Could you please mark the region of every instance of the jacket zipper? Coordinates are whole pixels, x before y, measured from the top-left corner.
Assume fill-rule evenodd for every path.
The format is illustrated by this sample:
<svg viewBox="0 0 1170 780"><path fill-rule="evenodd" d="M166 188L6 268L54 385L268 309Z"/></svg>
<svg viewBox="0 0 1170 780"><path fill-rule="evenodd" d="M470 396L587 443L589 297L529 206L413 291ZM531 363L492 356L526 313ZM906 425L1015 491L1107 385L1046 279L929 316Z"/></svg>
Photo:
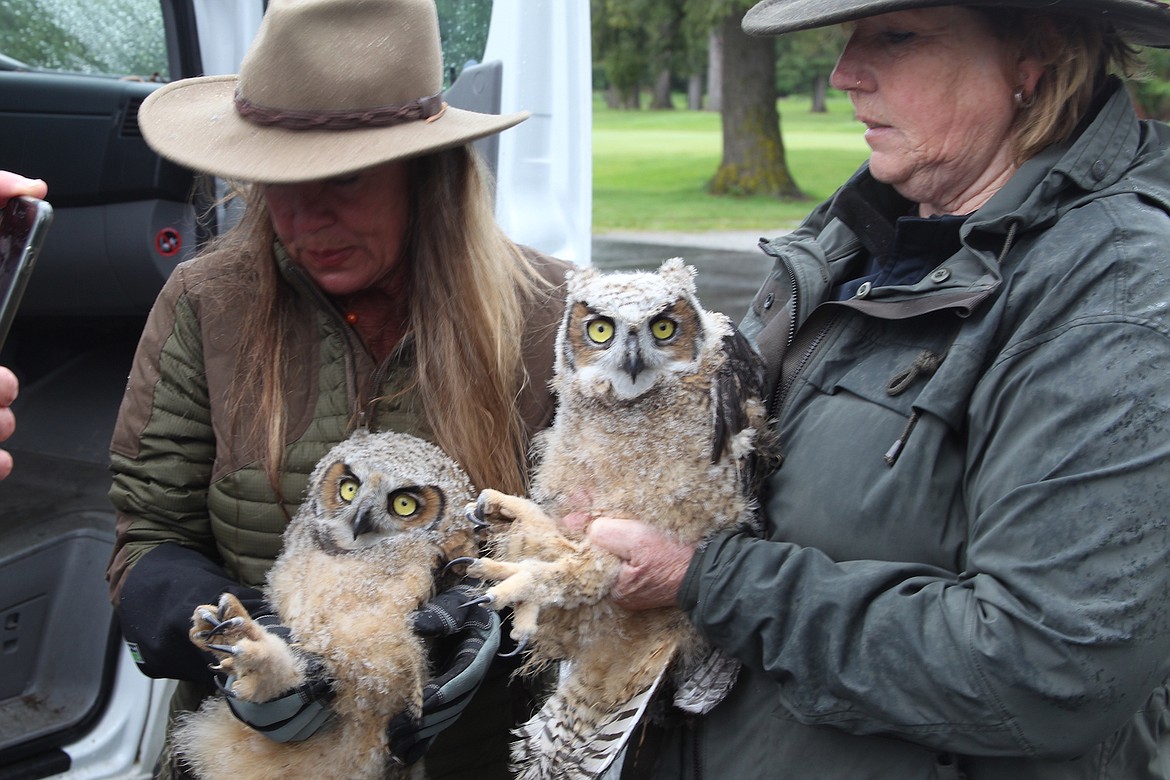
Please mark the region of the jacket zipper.
<svg viewBox="0 0 1170 780"><path fill-rule="evenodd" d="M351 419L355 424L355 428L367 426L366 403L361 396L354 349L361 348L354 343L356 335L334 303L329 299L295 263L289 259L288 266L302 287L318 304L337 328L344 344L345 364L349 400L352 405L350 411Z"/></svg>
<svg viewBox="0 0 1170 780"><path fill-rule="evenodd" d="M838 319L839 312L834 312L818 330L806 341L802 340L803 347L794 354L792 347L797 345L795 334L790 338L785 356L782 360L780 379L770 400L769 409L769 417L776 418L787 399L796 379L805 370Z"/></svg>
<svg viewBox="0 0 1170 780"><path fill-rule="evenodd" d="M691 744L692 780L703 780L704 772L703 773L702 750L700 734L701 720L696 717L690 717L687 721L687 734Z"/></svg>

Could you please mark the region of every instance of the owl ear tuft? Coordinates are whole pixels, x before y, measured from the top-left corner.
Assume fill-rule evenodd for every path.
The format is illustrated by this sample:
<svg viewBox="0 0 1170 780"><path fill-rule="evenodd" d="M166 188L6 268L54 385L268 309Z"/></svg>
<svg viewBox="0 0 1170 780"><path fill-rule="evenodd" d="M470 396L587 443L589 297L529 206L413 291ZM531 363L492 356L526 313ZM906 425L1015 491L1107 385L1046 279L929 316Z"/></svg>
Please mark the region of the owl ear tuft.
<svg viewBox="0 0 1170 780"><path fill-rule="evenodd" d="M694 293L695 289L694 281L697 272L693 266L686 265L682 257L673 257L664 261L659 269L659 274L671 283Z"/></svg>

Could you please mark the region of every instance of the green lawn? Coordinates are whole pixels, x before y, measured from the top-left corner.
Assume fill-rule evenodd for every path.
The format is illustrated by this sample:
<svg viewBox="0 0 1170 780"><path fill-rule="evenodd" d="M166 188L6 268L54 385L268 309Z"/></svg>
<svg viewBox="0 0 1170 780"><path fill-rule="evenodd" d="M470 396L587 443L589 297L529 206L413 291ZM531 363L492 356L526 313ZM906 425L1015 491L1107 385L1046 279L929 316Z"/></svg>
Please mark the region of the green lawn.
<svg viewBox="0 0 1170 780"><path fill-rule="evenodd" d="M614 111L595 101L593 120L593 226L595 233L617 230L669 231L766 230L793 227L815 204L832 193L869 155L860 126L854 121L847 97L830 98L828 114L811 114L806 96L780 100L781 127L789 168L808 200L796 202L756 197L714 197L706 193L706 184L717 168L721 157L721 125L718 113L686 111Z"/></svg>

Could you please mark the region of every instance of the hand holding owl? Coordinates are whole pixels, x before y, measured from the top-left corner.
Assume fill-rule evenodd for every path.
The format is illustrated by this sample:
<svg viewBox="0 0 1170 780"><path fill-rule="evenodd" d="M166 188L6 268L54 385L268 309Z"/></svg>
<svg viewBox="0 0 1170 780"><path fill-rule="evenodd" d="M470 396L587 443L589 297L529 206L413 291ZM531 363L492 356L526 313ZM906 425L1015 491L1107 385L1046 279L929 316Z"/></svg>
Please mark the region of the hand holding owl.
<svg viewBox="0 0 1170 780"><path fill-rule="evenodd" d="M592 543L618 557L622 562L619 572L609 591L609 598L617 605L629 610L641 610L675 606L679 589L696 549L696 545L683 543L640 521L600 517L589 525L587 537Z"/></svg>

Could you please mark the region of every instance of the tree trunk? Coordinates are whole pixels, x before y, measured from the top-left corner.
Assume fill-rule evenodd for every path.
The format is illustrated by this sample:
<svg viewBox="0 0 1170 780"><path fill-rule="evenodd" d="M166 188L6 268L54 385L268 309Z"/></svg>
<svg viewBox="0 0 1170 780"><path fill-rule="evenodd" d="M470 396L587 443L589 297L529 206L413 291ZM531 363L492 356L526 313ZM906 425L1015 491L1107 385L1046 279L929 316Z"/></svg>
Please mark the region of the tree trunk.
<svg viewBox="0 0 1170 780"><path fill-rule="evenodd" d="M722 35L723 159L709 186L712 194L765 195L788 199L804 198L787 168L776 105L775 46L773 37L750 37L740 29L743 11L724 17L720 27Z"/></svg>
<svg viewBox="0 0 1170 780"><path fill-rule="evenodd" d="M687 104L688 110L698 111L702 109L703 91L703 76L699 73L692 73L688 79Z"/></svg>
<svg viewBox="0 0 1170 780"><path fill-rule="evenodd" d="M637 84L632 87L624 90L618 88L611 84L607 88L605 92L605 102L608 108L618 110L638 110L640 107L640 89Z"/></svg>
<svg viewBox="0 0 1170 780"><path fill-rule="evenodd" d="M675 108L671 99L671 72L667 67L659 71L653 87L650 108L661 110Z"/></svg>
<svg viewBox="0 0 1170 780"><path fill-rule="evenodd" d="M707 99L706 110L720 112L722 108L722 39L720 29L717 27L710 32L708 43L708 56Z"/></svg>
<svg viewBox="0 0 1170 780"><path fill-rule="evenodd" d="M605 90L604 94L604 98L607 108L615 110L622 108L620 95L617 89L610 83Z"/></svg>
<svg viewBox="0 0 1170 780"><path fill-rule="evenodd" d="M826 102L827 90L829 83L829 75L823 72L819 72L816 76L813 83L811 113L827 113L827 106Z"/></svg>

